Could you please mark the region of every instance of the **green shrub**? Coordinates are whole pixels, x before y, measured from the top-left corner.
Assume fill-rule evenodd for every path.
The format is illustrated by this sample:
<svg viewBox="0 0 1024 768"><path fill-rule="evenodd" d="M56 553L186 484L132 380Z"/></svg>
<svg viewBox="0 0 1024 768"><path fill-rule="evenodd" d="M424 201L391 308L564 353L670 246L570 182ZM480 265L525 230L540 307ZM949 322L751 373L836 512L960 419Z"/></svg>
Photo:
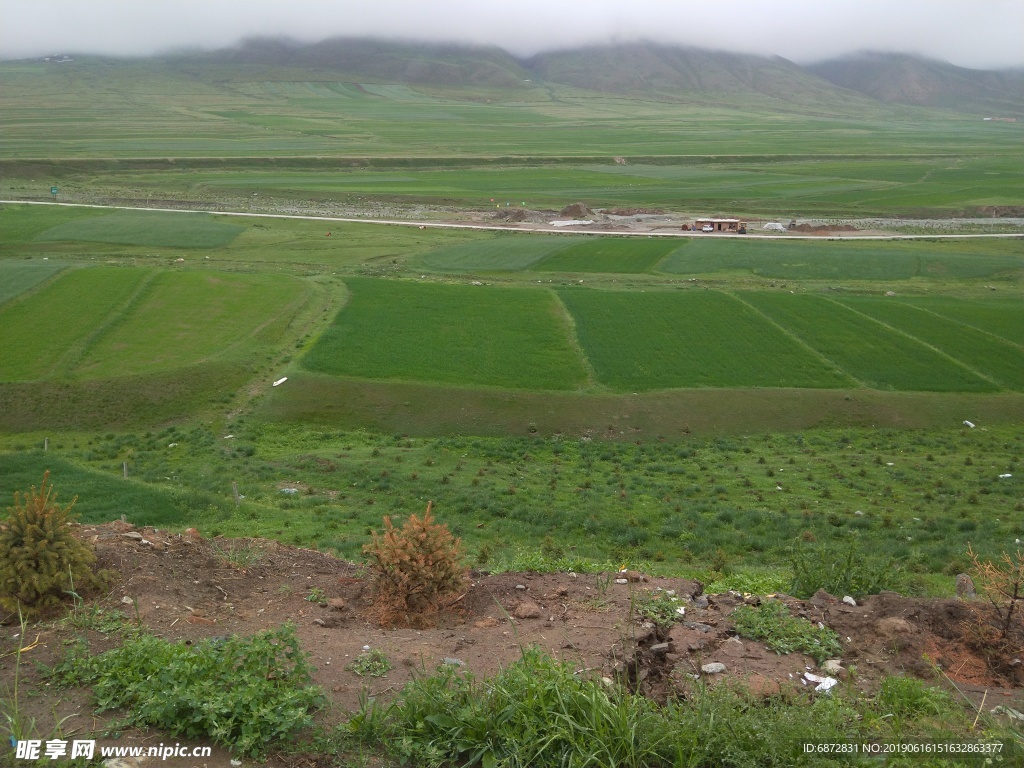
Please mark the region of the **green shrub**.
<svg viewBox="0 0 1024 768"><path fill-rule="evenodd" d="M742 605L731 614L737 631L741 636L757 640L763 640L768 647L780 654L797 652L809 655L820 665L824 660L841 655L842 649L838 635L832 630L798 617L791 616L783 603L771 599L758 606Z"/></svg>
<svg viewBox="0 0 1024 768"><path fill-rule="evenodd" d="M858 598L885 590L899 591L906 588L906 581L892 558L881 560L871 557L858 546L857 540L853 539L845 549L824 545L813 546L812 543L798 540L790 550L790 562L793 572L793 580L789 591L793 596L805 599L809 598L820 589L837 596L850 596Z"/></svg>
<svg viewBox="0 0 1024 768"><path fill-rule="evenodd" d="M311 686L311 668L307 663L308 655L300 650L293 625L287 625L246 638L208 639L189 645L142 634L127 639L122 646L91 658L79 648L49 673L58 684L91 685L100 712L119 708L127 712L124 726L152 726L184 738L208 738L243 755L261 755L273 743L293 736L298 730L312 725L311 712L322 704L320 689Z"/></svg>
<svg viewBox="0 0 1024 768"><path fill-rule="evenodd" d="M101 587L104 578L93 571L95 556L85 543L76 538L71 528L74 500L64 508L58 504L52 486L47 484L50 472L46 472L38 490L33 486L28 493L14 493L14 507L8 508L9 516L0 530L0 608L10 613L35 614L57 606L70 595Z"/></svg>

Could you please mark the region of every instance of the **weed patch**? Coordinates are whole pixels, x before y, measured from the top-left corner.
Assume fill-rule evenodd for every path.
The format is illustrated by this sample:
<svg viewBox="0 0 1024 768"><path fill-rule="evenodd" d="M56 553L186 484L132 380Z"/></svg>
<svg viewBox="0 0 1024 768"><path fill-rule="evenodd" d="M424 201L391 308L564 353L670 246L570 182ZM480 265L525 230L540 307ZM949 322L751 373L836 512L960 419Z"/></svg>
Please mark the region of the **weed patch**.
<svg viewBox="0 0 1024 768"><path fill-rule="evenodd" d="M758 606L742 605L731 614L737 631L741 636L762 641L771 649L780 654L787 654L795 652L807 654L820 664L826 660L841 655L842 649L838 635L832 630L798 617L791 616L783 603L771 599Z"/></svg>

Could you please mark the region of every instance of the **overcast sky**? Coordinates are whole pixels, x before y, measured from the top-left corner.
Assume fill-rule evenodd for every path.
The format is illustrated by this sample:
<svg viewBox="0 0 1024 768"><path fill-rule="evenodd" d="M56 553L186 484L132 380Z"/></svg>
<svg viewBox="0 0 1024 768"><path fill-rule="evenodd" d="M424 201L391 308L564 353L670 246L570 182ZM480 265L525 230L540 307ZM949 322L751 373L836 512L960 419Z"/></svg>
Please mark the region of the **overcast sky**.
<svg viewBox="0 0 1024 768"><path fill-rule="evenodd" d="M144 55L182 47L221 48L253 35L284 35L307 43L335 36L366 36L497 45L519 56L584 44L643 40L782 56L803 64L861 50L908 52L973 68L1024 67L1024 0L655 0L269 0L0 0L0 58L22 58L60 53L90 53Z"/></svg>

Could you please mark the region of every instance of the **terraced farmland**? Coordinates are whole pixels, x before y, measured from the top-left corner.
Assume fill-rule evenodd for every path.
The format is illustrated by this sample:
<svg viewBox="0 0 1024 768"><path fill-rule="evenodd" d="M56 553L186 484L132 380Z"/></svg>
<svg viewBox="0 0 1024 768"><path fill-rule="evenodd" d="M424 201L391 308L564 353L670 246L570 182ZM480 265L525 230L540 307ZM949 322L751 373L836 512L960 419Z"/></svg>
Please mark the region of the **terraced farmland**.
<svg viewBox="0 0 1024 768"><path fill-rule="evenodd" d="M850 310L841 304L818 296L758 292L742 293L742 300L760 311L866 386L879 389L948 392L984 392L999 389L996 385L974 373L966 367L929 346Z"/></svg>
<svg viewBox="0 0 1024 768"><path fill-rule="evenodd" d="M1024 348L929 311L926 302L916 306L880 297L848 297L841 300L843 304L920 340L959 361L1005 388L1016 390L1024 389Z"/></svg>
<svg viewBox="0 0 1024 768"><path fill-rule="evenodd" d="M478 286L455 286L405 281L353 279L346 281L353 295L305 359L304 366L315 372L378 379L442 382L464 385L485 385L535 390L566 390L581 387L587 378L582 363L570 344L567 321L552 293L543 290Z"/></svg>
<svg viewBox="0 0 1024 768"><path fill-rule="evenodd" d="M573 289L558 292L575 319L580 342L594 368L599 381L617 391L640 391L686 387L800 387L833 388L849 386L853 383L833 366L735 299L722 293L620 292Z"/></svg>

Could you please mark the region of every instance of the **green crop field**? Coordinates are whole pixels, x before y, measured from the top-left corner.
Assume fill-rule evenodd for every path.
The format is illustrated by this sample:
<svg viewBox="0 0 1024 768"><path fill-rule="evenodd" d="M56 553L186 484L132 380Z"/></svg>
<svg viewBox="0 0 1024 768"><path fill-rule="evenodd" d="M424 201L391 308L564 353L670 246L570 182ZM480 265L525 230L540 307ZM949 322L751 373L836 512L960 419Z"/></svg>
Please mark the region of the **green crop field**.
<svg viewBox="0 0 1024 768"><path fill-rule="evenodd" d="M840 299L843 304L920 340L959 361L1005 388L1017 390L1024 389L1024 348L957 322L945 318L930 311L926 302L913 306L881 297L850 297Z"/></svg>
<svg viewBox="0 0 1024 768"><path fill-rule="evenodd" d="M138 211L122 211L101 216L79 219L57 225L38 235L37 239L44 241L70 241L106 243L143 246L205 249L226 246L246 227L225 221L222 217L215 217L199 213L184 213L180 214Z"/></svg>
<svg viewBox="0 0 1024 768"><path fill-rule="evenodd" d="M516 271L528 268L550 255L580 242L580 238L569 236L504 235L445 248L422 255L422 262L429 268L446 271Z"/></svg>
<svg viewBox="0 0 1024 768"><path fill-rule="evenodd" d="M154 275L147 270L98 267L68 271L57 280L21 300L9 303L0 308L0 335L5 341L0 347L0 381L23 381L41 379L60 373L76 362L82 346L93 333L121 311L143 282Z"/></svg>
<svg viewBox="0 0 1024 768"><path fill-rule="evenodd" d="M825 388L849 386L853 383L826 361L785 334L756 313L729 296L720 293L618 292L575 289L558 293L575 319L580 342L597 374L598 380L618 391L639 391L685 387L816 387Z"/></svg>
<svg viewBox="0 0 1024 768"><path fill-rule="evenodd" d="M543 290L461 286L377 280L354 279L346 281L352 293L348 303L303 361L308 370L336 375L497 386L536 390L565 390L581 386L586 378L583 366L570 343L567 324L553 295Z"/></svg>
<svg viewBox="0 0 1024 768"><path fill-rule="evenodd" d="M1010 341L1019 346L1024 346L1024 306L1019 299L980 300L967 300L952 297L902 298L901 300L912 304Z"/></svg>
<svg viewBox="0 0 1024 768"><path fill-rule="evenodd" d="M48 263L36 262L22 262L0 261L0 305L5 302L51 277L66 266L55 262Z"/></svg>
<svg viewBox="0 0 1024 768"><path fill-rule="evenodd" d="M1024 273L1024 251L1016 243L1003 241L971 242L956 241L904 242L786 242L708 238L694 240L690 245L671 254L661 263L660 270L673 274L712 274L726 272L744 273L778 279L809 280L857 280L880 281L909 280L914 278L995 279L1017 278Z"/></svg>
<svg viewBox="0 0 1024 768"><path fill-rule="evenodd" d="M643 273L651 271L666 255L681 247L681 242L672 239L604 238L593 238L564 249L530 266L534 271L555 272L605 273Z"/></svg>
<svg viewBox="0 0 1024 768"><path fill-rule="evenodd" d="M76 375L94 378L103 378L151 373L226 357L237 359L252 351L258 333L283 315L294 312L303 295L303 284L294 278L266 275L222 274L203 272L164 272L152 281L129 309L91 346L76 368Z"/></svg>
<svg viewBox="0 0 1024 768"><path fill-rule="evenodd" d="M985 392L999 389L996 385L982 378L961 364L919 341L851 311L841 304L822 297L781 293L751 292L740 295L741 300L757 309L810 346L862 384L875 388L900 390Z"/></svg>

